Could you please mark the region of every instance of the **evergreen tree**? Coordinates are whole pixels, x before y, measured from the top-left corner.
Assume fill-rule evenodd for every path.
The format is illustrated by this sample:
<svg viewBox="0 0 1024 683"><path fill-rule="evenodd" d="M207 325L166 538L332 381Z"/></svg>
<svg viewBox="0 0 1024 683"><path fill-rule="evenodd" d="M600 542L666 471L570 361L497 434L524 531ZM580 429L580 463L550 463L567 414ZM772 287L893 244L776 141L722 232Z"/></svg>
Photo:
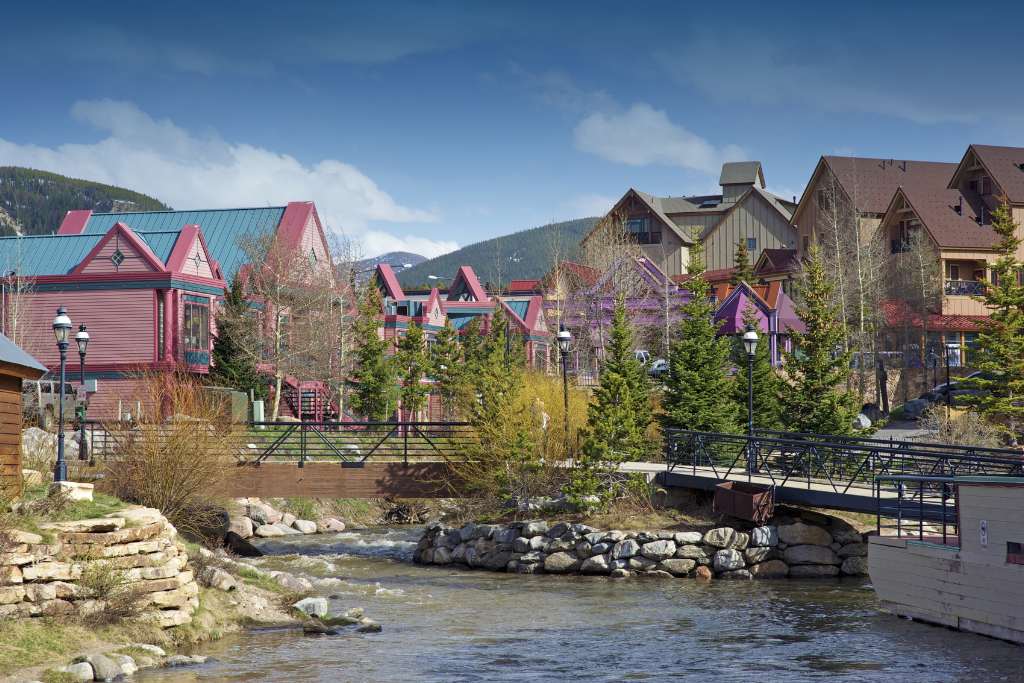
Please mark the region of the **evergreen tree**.
<svg viewBox="0 0 1024 683"><path fill-rule="evenodd" d="M758 342L754 358L752 377L753 397L753 421L756 429L779 430L783 429L782 414L782 402L783 381L771 363L770 352L770 341L767 335L761 334ZM737 371L733 385L733 396L740 422L745 424L748 420L748 370L749 360L740 335L736 338L733 356ZM758 323L756 312L752 304L748 304L743 313L744 326L748 329L757 329Z"/></svg>
<svg viewBox="0 0 1024 683"><path fill-rule="evenodd" d="M462 348L459 342L458 333L449 321L437 334L430 352L430 376L435 382L434 386L440 400L443 419L450 419L455 415L461 385L464 381Z"/></svg>
<svg viewBox="0 0 1024 683"><path fill-rule="evenodd" d="M842 435L850 434L856 412L856 396L842 389L849 376L852 350L843 351L845 339L834 301L831 283L828 279L820 250L816 245L811 245L797 311L807 330L802 333L790 332L794 351L786 354L786 373L789 379L784 402L786 425L792 431Z"/></svg>
<svg viewBox="0 0 1024 683"><path fill-rule="evenodd" d="M746 241L741 239L737 243L734 255L734 265L735 269L730 280L731 284L736 285L741 282L754 283L754 274Z"/></svg>
<svg viewBox="0 0 1024 683"><path fill-rule="evenodd" d="M394 359L398 370L398 378L402 384L399 393L402 408L410 419L416 419L416 415L425 407L430 387L422 382L428 370L428 361L426 353L424 333L422 327L415 323L410 323L405 336L399 341Z"/></svg>
<svg viewBox="0 0 1024 683"><path fill-rule="evenodd" d="M669 371L663 403L665 413L662 420L666 426L701 431L731 433L737 431L737 416L731 396L730 359L730 340L716 336L719 324L714 321L714 307L711 297L711 287L705 278L701 247L698 241L691 250L689 271L690 277L683 285L690 293L690 300L681 307L685 317L680 322L670 350Z"/></svg>
<svg viewBox="0 0 1024 683"><path fill-rule="evenodd" d="M1013 445L1018 445L1024 426L1024 286L1019 278L1022 266L1016 255L1022 242L1018 235L1019 227L1014 220L1005 198L992 214L992 228L1000 237L995 249L1000 256L991 266L993 277L981 299L992 311L980 331L975 359L972 363L982 374L964 382L965 386L978 391L967 398L988 420L1002 428Z"/></svg>
<svg viewBox="0 0 1024 683"><path fill-rule="evenodd" d="M616 302L608 344L598 386L588 410L588 422L583 441L582 453L575 464L565 491L573 503L585 508L595 495L602 504L614 497L617 488L611 476L620 462L645 459L650 454L651 444L645 433L651 421L651 412L648 381L642 366L633 353L633 336L627 320L624 300L620 297Z"/></svg>
<svg viewBox="0 0 1024 683"><path fill-rule="evenodd" d="M230 387L246 393L251 393L255 400L266 399L268 386L267 379L259 374L252 351L254 338L259 334L257 320L251 313L241 278L236 274L229 289L225 293L224 301L216 317L217 334L212 348L212 365L209 378L213 384Z"/></svg>
<svg viewBox="0 0 1024 683"><path fill-rule="evenodd" d="M352 379L354 386L350 401L351 406L355 413L369 420L383 421L391 418L397 399L396 374L394 360L387 355L388 343L380 337L379 331L382 303L379 290L370 284L365 290L354 327L354 336L357 341Z"/></svg>

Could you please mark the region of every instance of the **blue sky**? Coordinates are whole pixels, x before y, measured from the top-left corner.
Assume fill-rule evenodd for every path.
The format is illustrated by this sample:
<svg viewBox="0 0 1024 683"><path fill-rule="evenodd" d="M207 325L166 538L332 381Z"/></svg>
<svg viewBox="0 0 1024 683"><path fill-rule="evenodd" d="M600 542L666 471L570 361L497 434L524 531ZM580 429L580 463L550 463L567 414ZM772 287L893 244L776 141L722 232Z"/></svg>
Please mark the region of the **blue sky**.
<svg viewBox="0 0 1024 683"><path fill-rule="evenodd" d="M957 161L968 143L1024 145L1024 58L1019 35L1022 3L844 3L839 9L795 3L524 2L292 3L171 3L20 3L5 9L4 41L0 43L0 164L27 165L132 187L180 208L276 204L295 199L314 199L330 227L361 240L368 255L403 247L431 255L477 240L557 220L601 213L630 186L653 193L678 195L713 191L722 160L754 158L763 161L769 188L784 196L799 194L820 154L837 154Z"/></svg>

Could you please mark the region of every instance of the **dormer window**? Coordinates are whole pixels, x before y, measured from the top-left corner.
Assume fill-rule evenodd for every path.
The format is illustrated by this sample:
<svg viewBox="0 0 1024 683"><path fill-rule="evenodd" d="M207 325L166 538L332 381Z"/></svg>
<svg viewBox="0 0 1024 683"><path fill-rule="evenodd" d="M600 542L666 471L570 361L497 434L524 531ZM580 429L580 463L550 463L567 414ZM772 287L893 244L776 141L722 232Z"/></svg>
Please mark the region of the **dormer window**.
<svg viewBox="0 0 1024 683"><path fill-rule="evenodd" d="M992 182L990 178L986 176L980 179L980 185L981 189L980 192L983 196L987 196L992 194Z"/></svg>

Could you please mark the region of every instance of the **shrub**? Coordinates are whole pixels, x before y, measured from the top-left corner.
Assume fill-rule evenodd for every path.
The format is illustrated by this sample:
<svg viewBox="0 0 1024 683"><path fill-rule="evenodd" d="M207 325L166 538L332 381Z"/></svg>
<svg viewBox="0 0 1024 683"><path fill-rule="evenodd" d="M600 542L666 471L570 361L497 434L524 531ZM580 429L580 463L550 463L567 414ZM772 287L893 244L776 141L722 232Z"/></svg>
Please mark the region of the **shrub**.
<svg viewBox="0 0 1024 683"><path fill-rule="evenodd" d="M87 612L83 617L83 621L91 625L104 625L116 623L136 616L139 611L139 595L132 587L124 571L116 569L107 562L99 561L91 561L86 563L81 577L78 582L82 597L102 602L102 608Z"/></svg>
<svg viewBox="0 0 1024 683"><path fill-rule="evenodd" d="M106 478L115 495L124 500L159 509L180 530L196 538L203 538L208 530L222 524L222 488L233 466L233 454L240 443L238 429L224 413L218 397L203 390L197 379L183 372L143 375L137 400L143 408L135 423L127 426L120 423L105 425L116 443L106 462Z"/></svg>
<svg viewBox="0 0 1024 683"><path fill-rule="evenodd" d="M975 411L952 410L947 418L945 405L935 405L925 411L919 419L919 427L928 433L922 439L945 444L998 448L1003 446L1003 433L1000 428Z"/></svg>

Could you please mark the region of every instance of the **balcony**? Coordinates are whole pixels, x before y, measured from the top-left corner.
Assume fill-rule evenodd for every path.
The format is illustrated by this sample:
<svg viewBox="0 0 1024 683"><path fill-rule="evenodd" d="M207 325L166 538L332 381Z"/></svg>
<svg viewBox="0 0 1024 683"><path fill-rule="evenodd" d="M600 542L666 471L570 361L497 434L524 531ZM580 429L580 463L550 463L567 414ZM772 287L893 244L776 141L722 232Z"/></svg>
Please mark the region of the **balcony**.
<svg viewBox="0 0 1024 683"><path fill-rule="evenodd" d="M985 281L945 279L944 293L947 295L962 296L981 296L985 294L986 289L986 285Z"/></svg>

